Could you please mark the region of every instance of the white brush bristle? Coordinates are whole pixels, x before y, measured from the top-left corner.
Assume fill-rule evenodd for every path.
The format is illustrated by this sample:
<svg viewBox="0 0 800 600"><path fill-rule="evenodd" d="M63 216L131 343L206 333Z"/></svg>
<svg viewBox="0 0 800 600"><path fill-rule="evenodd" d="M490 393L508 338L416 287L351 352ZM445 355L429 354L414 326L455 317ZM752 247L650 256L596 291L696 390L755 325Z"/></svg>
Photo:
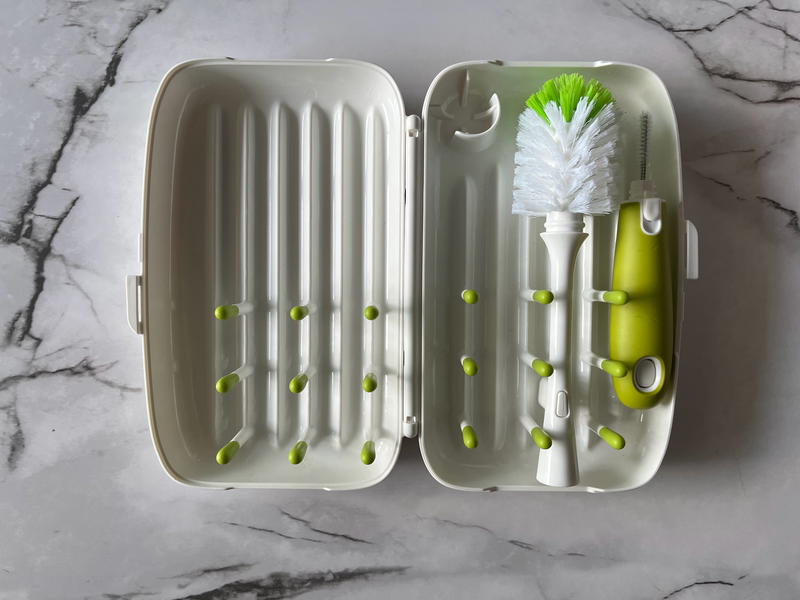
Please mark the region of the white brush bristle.
<svg viewBox="0 0 800 600"><path fill-rule="evenodd" d="M579 101L571 122L566 122L557 104L551 101L544 107L551 124L547 124L533 109L528 108L520 115L515 160L512 213L533 216L544 216L553 211L565 211L592 215L607 214L616 210L619 203L616 175L618 129L614 104L605 105L592 120L588 120L593 104L584 97Z"/></svg>

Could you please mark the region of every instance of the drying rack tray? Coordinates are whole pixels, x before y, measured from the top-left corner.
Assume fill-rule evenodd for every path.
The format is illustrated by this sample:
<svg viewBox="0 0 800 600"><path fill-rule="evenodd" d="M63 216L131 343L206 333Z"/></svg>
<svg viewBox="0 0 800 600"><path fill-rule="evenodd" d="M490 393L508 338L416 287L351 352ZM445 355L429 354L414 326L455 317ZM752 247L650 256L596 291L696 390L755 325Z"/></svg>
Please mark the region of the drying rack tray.
<svg viewBox="0 0 800 600"><path fill-rule="evenodd" d="M522 298L520 291L548 287L548 256L540 236L545 219L511 215L516 123L528 96L550 78L569 71L599 80L612 91L621 114L621 178L623 193L637 172L640 113L646 110L651 116L652 176L665 203L665 224L673 267L675 322L679 332L683 299L686 225L682 209L679 147L675 117L667 91L655 74L639 66L610 63L511 63L482 61L452 65L439 74L429 89L423 109L425 166L423 210L424 220L421 449L428 468L441 483L460 489L555 490L536 481L538 450L519 417L527 414L541 424L544 411L538 400L539 377L530 366L531 357L547 357L547 308ZM572 491L603 491L629 489L643 484L655 474L665 453L673 416L677 368L673 372L661 402L649 411L631 410L617 401L609 375L584 363L582 354L608 355L609 307L586 299L588 289L611 290L616 215L585 218L588 238L581 248L574 272L571 377L580 480ZM590 417L623 434L628 443L622 451L612 450L587 428ZM479 442L477 448L467 448L460 427L466 421L473 426ZM459 360L470 355L480 368L474 377L466 376ZM472 306L460 297L466 288L478 291L480 300Z"/></svg>
<svg viewBox="0 0 800 600"><path fill-rule="evenodd" d="M207 60L181 64L166 75L154 104L148 147L144 237L143 316L151 423L156 446L165 468L179 481L198 485L349 489L372 485L387 475L396 460L401 439L403 322L403 257L404 115L402 99L392 79L378 67L354 61L296 61L254 62ZM216 464L215 453L232 439L240 445L237 455L227 464ZM223 395L215 389L215 380L234 372L241 382ZM239 304L239 317L215 321L215 306ZM300 441L307 444L302 462L291 465L287 455ZM359 457L366 441L374 442L375 461L367 466ZM302 393L291 393L289 381L301 374L308 378ZM370 394L361 388L364 376L373 375L378 388ZM289 316L293 306L307 307L309 314L297 322ZM368 304L378 307L379 317L369 321L362 313Z"/></svg>

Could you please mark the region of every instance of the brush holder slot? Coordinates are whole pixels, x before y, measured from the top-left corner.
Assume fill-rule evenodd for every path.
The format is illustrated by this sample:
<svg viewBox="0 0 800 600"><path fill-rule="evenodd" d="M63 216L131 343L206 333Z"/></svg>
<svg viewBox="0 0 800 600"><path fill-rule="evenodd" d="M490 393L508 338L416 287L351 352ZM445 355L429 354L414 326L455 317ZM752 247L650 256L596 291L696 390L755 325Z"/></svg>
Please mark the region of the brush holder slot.
<svg viewBox="0 0 800 600"><path fill-rule="evenodd" d="M438 137L455 151L478 152L485 150L493 144L497 136L497 126L500 120L501 107L498 95L473 82L470 76L470 71L465 69L460 75L457 92L443 99L440 104L431 107L431 115L436 121L438 129Z"/></svg>

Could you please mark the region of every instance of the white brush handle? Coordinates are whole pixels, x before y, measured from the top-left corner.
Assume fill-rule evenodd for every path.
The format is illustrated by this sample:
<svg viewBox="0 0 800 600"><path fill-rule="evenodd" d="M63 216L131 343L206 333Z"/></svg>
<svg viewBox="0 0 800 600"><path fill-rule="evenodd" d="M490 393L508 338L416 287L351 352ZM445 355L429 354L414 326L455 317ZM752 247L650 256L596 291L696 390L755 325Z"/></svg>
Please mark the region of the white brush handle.
<svg viewBox="0 0 800 600"><path fill-rule="evenodd" d="M541 236L548 250L550 262L550 290L555 298L549 309L549 350L548 359L554 370L552 375L542 380L540 390L540 401L545 409L543 429L552 439L552 446L539 452L537 480L546 485L558 487L569 487L578 484L578 470L572 417L574 400L568 392L568 372L570 353L570 329L572 276L577 253L587 236L583 231L583 216L570 213L550 213Z"/></svg>

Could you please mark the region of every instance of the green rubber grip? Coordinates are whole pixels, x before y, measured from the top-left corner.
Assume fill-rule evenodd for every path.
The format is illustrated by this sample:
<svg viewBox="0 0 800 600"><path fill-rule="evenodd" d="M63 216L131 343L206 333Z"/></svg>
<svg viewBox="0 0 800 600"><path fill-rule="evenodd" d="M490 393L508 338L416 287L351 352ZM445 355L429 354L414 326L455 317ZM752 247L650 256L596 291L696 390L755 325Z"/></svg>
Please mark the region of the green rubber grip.
<svg viewBox="0 0 800 600"><path fill-rule="evenodd" d="M659 233L652 236L643 232L640 223L640 202L628 202L621 205L619 212L612 289L625 291L628 295L628 303L610 306L610 358L624 364L628 370L624 376L612 378L615 391L622 404L635 409L646 409L655 406L659 401L667 379L671 372L674 333L671 270L665 219ZM639 361L645 357L655 357L661 361L660 374L646 392L634 383Z"/></svg>

